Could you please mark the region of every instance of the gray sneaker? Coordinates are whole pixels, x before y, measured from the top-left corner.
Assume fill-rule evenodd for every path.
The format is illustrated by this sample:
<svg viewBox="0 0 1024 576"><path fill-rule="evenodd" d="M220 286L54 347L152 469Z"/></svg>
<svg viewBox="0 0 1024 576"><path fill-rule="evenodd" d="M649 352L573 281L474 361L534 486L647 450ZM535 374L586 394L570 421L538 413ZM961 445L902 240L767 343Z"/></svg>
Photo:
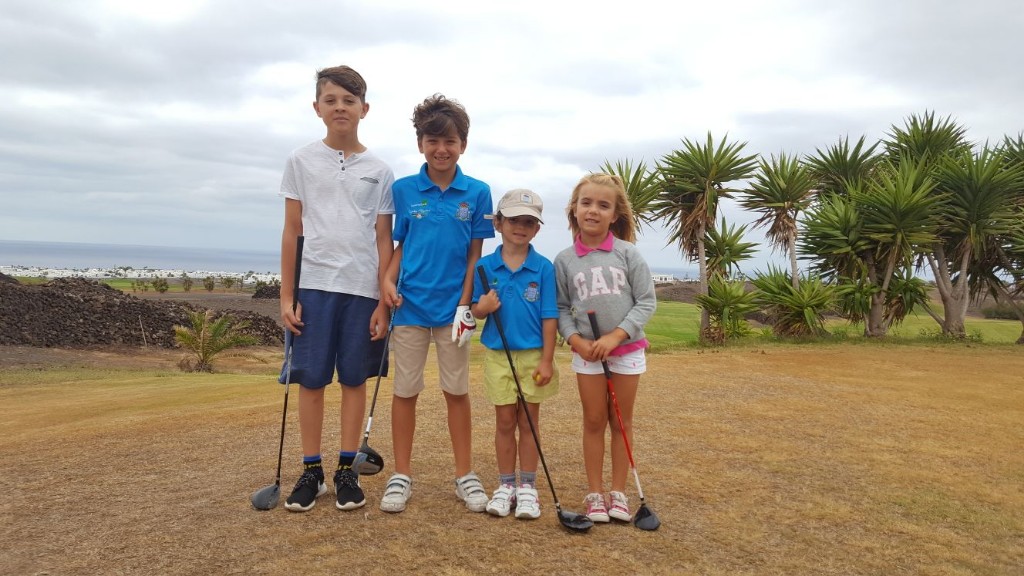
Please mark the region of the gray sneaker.
<svg viewBox="0 0 1024 576"><path fill-rule="evenodd" d="M490 501L486 507L486 511L490 514L502 517L508 516L516 500L516 488L511 484L502 484L494 493Z"/></svg>
<svg viewBox="0 0 1024 576"><path fill-rule="evenodd" d="M470 511L477 512L484 512L488 502L488 497L477 475L472 471L464 476L455 480L456 490L456 495L463 500Z"/></svg>
<svg viewBox="0 0 1024 576"><path fill-rule="evenodd" d="M521 519L535 519L540 517L541 513L537 490L531 485L525 484L516 489L516 497L517 505L515 511L515 517Z"/></svg>
<svg viewBox="0 0 1024 576"><path fill-rule="evenodd" d="M383 497L380 504L380 509L385 512L394 513L398 513L405 510L407 502L411 497L412 493L411 485L412 481L410 477L404 474L394 473L387 483Z"/></svg>

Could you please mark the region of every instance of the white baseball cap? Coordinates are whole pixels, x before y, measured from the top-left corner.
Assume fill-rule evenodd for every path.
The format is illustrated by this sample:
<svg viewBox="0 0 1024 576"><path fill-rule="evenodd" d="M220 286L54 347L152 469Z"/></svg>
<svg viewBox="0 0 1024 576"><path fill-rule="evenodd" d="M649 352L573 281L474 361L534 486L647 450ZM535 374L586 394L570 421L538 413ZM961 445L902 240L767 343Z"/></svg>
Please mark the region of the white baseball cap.
<svg viewBox="0 0 1024 576"><path fill-rule="evenodd" d="M535 218L543 224L542 216L543 202L539 195L532 191L527 189L514 189L505 193L499 202L494 215L487 215L486 218L491 218L500 213L504 218L509 218L519 216L531 216Z"/></svg>

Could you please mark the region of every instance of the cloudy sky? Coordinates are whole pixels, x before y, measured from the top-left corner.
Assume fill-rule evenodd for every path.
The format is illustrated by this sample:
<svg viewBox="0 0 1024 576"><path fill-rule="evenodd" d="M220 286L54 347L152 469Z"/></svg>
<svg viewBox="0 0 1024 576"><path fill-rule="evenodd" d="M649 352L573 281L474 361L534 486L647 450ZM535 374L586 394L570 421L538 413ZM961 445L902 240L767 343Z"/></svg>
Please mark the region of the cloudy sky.
<svg viewBox="0 0 1024 576"><path fill-rule="evenodd" d="M749 153L811 153L844 137L878 139L908 116L931 110L962 122L973 141L998 140L1024 130L1024 61L1018 38L1024 27L1024 10L1017 0L824 2L813 0L690 2L517 1L513 3L452 0L443 3L237 0L109 1L4 0L0 14L0 239L278 250L284 205L278 193L283 162L291 150L323 136L324 127L311 108L315 70L344 62L360 71L368 81L370 113L360 126L361 141L392 165L397 177L416 171L422 162L409 118L414 104L437 91L464 103L473 120L463 170L490 183L496 199L509 188L526 187L541 193L548 207L536 247L551 257L569 242L564 209L575 181L607 159L654 162L688 139L727 136L747 143ZM653 267L688 267L662 230L651 229L639 241ZM748 223L752 216L727 203L722 209L729 222ZM776 258L766 248L748 270Z"/></svg>

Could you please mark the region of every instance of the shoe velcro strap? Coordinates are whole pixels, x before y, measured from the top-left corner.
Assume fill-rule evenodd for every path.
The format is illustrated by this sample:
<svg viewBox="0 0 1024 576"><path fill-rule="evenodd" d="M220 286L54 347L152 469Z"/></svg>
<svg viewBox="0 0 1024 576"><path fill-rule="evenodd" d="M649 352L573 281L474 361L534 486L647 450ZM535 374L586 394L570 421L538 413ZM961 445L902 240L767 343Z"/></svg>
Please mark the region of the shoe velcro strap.
<svg viewBox="0 0 1024 576"><path fill-rule="evenodd" d="M481 483L477 478L469 478L458 481L463 490L467 495L479 493L486 495Z"/></svg>
<svg viewBox="0 0 1024 576"><path fill-rule="evenodd" d="M406 489L410 486L411 482L404 478L394 478L386 485L385 495L404 493Z"/></svg>
<svg viewBox="0 0 1024 576"><path fill-rule="evenodd" d="M530 501L537 502L537 497L535 493L522 491L517 494L517 500L521 502L524 501Z"/></svg>

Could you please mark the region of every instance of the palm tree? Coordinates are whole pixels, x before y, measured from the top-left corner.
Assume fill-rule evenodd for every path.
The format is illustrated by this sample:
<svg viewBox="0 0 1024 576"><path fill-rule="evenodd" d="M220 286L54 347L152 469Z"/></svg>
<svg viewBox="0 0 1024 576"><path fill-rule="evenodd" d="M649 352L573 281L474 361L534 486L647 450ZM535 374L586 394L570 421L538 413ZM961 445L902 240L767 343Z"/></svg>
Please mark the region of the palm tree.
<svg viewBox="0 0 1024 576"><path fill-rule="evenodd" d="M659 190L658 175L656 171L649 171L645 162L642 161L634 167L631 160L617 160L614 165L606 159L600 170L607 174L617 175L623 181L628 199L632 208L635 225L637 232L641 229L643 224L650 224L652 220L650 210L651 203L658 197Z"/></svg>
<svg viewBox="0 0 1024 576"><path fill-rule="evenodd" d="M730 278L741 271L739 262L752 258L757 244L753 242L746 242L742 240L746 230L746 226L742 225L738 228L734 225L728 225L724 217L722 217L719 229L713 227L708 229L704 239L708 273L710 277L719 276L726 278Z"/></svg>
<svg viewBox="0 0 1024 576"><path fill-rule="evenodd" d="M978 152L962 151L957 155L946 156L936 167L937 192L943 194L942 217L938 238L925 257L936 282L936 286L943 304L944 317L940 323L944 334L962 338L966 335L964 324L973 274L992 279L1005 257L998 248L1020 229L1020 193L1023 171L1020 165L1006 167L1003 153L986 145Z"/></svg>
<svg viewBox="0 0 1024 576"><path fill-rule="evenodd" d="M815 181L817 190L820 195L831 194L846 196L849 189L863 186L872 175L881 158L875 151L879 144L878 142L865 149L865 139L862 135L852 148L847 137L823 151L816 148L816 155L807 158L805 162Z"/></svg>
<svg viewBox="0 0 1024 576"><path fill-rule="evenodd" d="M727 198L741 189L729 188L727 184L748 178L756 166L756 155L747 156L741 155L746 143L729 143L727 135L716 145L710 131L704 144L684 139L682 148L665 155L658 164L661 186L658 198L652 204L655 219L665 223L671 230L668 243L676 243L684 255L699 265L700 294L708 294L708 274L704 242L706 231L717 219L718 202L722 198ZM702 310L700 331L705 332L710 324L708 310Z"/></svg>
<svg viewBox="0 0 1024 576"><path fill-rule="evenodd" d="M812 200L815 189L815 181L809 169L795 157L780 153L779 158L771 157L770 163L761 158L759 170L748 190L740 201L739 205L760 215L752 225L757 226L769 225L766 236L771 246L789 256L791 276L794 288L799 288L799 277L796 248L798 216L805 210Z"/></svg>
<svg viewBox="0 0 1024 576"><path fill-rule="evenodd" d="M212 310L201 311L189 311L190 327L177 325L173 327L177 344L191 352L193 358L184 360L180 365L184 370L198 372L212 372L212 362L215 357L232 348L257 344L258 339L242 332L250 325L245 321L233 324L233 319L228 313L214 319Z"/></svg>
<svg viewBox="0 0 1024 576"><path fill-rule="evenodd" d="M837 280L841 306L851 321L863 318L865 336L883 337L896 315L886 313L886 302L901 302L889 298L887 293L894 278L902 277L922 245L927 245L934 241L939 198L930 193L935 183L922 175L923 169L908 162L878 170L865 186L848 186L847 196L830 194L808 211L801 240L801 248L815 260L815 268L823 277Z"/></svg>
<svg viewBox="0 0 1024 576"><path fill-rule="evenodd" d="M863 235L873 246L872 266L867 267L868 279L880 289L873 297L871 309L865 324L868 335L883 336L887 331L889 324L885 324L885 303L888 297L887 293L894 278L901 276L904 269L911 268L914 256L919 253L919 247L930 245L936 239L935 232L938 219L937 208L940 198L931 193L935 183L922 174L923 168L904 161L893 171L886 171L870 182L866 190L854 192L853 200L858 203L864 217Z"/></svg>
<svg viewBox="0 0 1024 576"><path fill-rule="evenodd" d="M923 163L929 168L941 161L943 157L950 155L958 156L971 150L971 145L966 139L966 128L960 125L950 116L937 121L934 111L926 111L920 116L913 114L905 122L903 127L892 125L884 143L886 154L890 160L895 161L902 158L907 158L916 163Z"/></svg>

